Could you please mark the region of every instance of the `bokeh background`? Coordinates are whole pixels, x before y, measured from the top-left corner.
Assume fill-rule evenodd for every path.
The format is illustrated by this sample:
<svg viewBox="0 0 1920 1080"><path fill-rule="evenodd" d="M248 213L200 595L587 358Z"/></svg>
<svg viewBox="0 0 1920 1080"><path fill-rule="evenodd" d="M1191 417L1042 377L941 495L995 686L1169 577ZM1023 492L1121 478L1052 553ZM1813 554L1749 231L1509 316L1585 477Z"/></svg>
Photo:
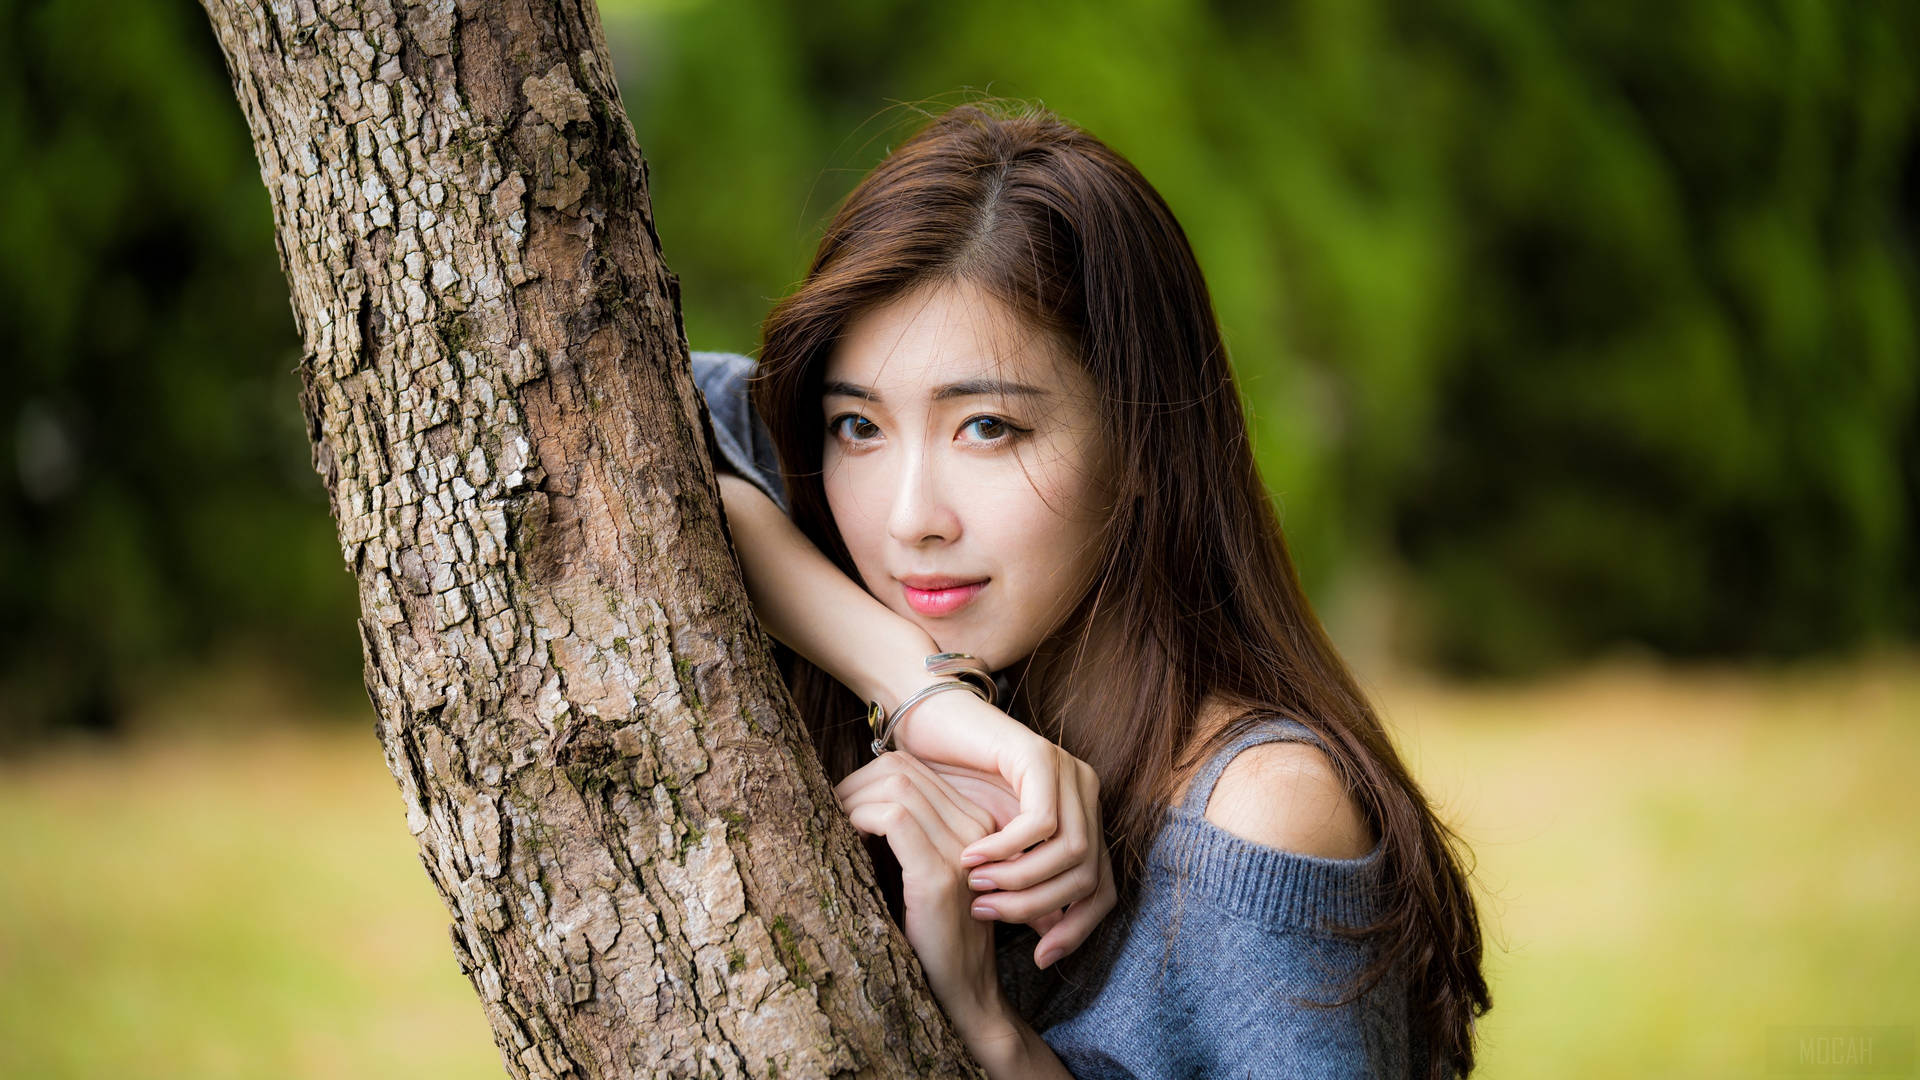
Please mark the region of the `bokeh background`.
<svg viewBox="0 0 1920 1080"><path fill-rule="evenodd" d="M1009 2L602 0L601 9L694 347L754 351L760 318L796 281L832 206L925 113L986 93L1038 101L1096 133L1139 165L1184 223L1207 274L1254 423L1257 450L1314 602L1380 702L1411 764L1476 854L1496 1008L1481 1022L1483 1076L1759 1076L1771 1028L1920 1024L1920 384L1916 215L1920 210L1920 4L1811 0ZM258 166L205 15L188 0L0 0L0 852L0 1076L494 1076L501 1069L385 772L360 684L355 602L297 408L297 342Z"/></svg>

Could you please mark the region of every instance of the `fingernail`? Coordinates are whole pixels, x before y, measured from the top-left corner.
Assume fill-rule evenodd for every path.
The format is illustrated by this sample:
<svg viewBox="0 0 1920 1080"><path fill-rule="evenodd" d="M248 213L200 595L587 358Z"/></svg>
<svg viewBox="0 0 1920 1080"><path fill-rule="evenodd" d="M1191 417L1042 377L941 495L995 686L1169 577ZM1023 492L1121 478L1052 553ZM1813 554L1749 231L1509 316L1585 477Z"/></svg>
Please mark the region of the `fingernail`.
<svg viewBox="0 0 1920 1080"><path fill-rule="evenodd" d="M973 876L969 878L969 886L976 890L990 890L996 888L995 884L987 878L979 876Z"/></svg>
<svg viewBox="0 0 1920 1080"><path fill-rule="evenodd" d="M971 910L972 915L977 918L990 919L997 917L997 912L991 907L984 905L975 905Z"/></svg>
<svg viewBox="0 0 1920 1080"><path fill-rule="evenodd" d="M977 865L986 861L987 857L983 854L979 853L964 855L961 861L963 867L969 867Z"/></svg>
<svg viewBox="0 0 1920 1080"><path fill-rule="evenodd" d="M1037 963L1037 967L1044 969L1052 964L1059 956L1059 952L1051 950L1042 954Z"/></svg>

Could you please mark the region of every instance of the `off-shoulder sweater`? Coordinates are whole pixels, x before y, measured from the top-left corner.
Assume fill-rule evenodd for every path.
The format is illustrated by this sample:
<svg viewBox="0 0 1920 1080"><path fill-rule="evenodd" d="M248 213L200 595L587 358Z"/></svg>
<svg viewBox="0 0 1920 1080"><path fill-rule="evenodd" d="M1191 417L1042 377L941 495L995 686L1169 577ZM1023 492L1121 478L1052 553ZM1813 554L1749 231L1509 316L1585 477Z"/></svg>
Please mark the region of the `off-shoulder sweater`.
<svg viewBox="0 0 1920 1080"><path fill-rule="evenodd" d="M1193 779L1180 805L1168 807L1134 898L1120 906L1077 953L1043 971L1032 964L1037 934L1025 926L995 924L1000 979L1011 1003L1077 1078L1250 1077L1342 1078L1415 1076L1424 1071L1425 1057L1409 1036L1405 982L1394 972L1352 1003L1324 1009L1344 981L1373 958L1372 947L1336 936L1330 926L1362 926L1380 918L1385 898L1382 847L1355 859L1329 859L1273 848L1229 832L1204 817L1208 799L1229 760L1252 745L1281 740L1320 742L1315 733L1295 720L1264 718L1227 744ZM713 420L717 469L743 476L788 510L778 458L745 392L753 360L733 353L693 352L693 371Z"/></svg>

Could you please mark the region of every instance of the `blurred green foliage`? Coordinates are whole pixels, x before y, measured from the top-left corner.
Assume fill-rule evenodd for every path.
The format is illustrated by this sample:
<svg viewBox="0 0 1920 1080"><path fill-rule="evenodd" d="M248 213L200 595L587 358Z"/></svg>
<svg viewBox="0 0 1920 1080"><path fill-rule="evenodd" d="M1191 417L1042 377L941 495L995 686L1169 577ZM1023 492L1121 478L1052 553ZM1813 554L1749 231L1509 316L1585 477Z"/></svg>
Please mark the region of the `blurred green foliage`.
<svg viewBox="0 0 1920 1080"><path fill-rule="evenodd" d="M1907 46L1920 38L1920 8L1908 3L1598 0L1583 3L1125 0L1068 5L604 1L601 8L694 346L752 351L764 311L795 282L831 207L926 112L982 92L1039 100L1134 159L1178 213L1204 265L1255 422L1256 445L1310 591L1323 598L1369 577L1393 581L1414 655L1471 671L1532 671L1626 642L1677 655L1787 655L1838 649L1920 631L1920 397L1915 324L1920 94ZM0 481L0 593L6 605L0 734L50 722L107 724L141 680L236 641L286 658L331 685L355 682L354 602L296 407L298 355L264 187L205 16L188 0L0 0L0 339L7 355L9 460Z"/></svg>
<svg viewBox="0 0 1920 1080"><path fill-rule="evenodd" d="M341 559L297 404L299 351L264 188L219 50L202 11L191 2L0 1L0 344L6 357L0 507L0 744L51 723L112 728L140 689L223 648L240 646L334 685L357 686L356 596Z"/></svg>

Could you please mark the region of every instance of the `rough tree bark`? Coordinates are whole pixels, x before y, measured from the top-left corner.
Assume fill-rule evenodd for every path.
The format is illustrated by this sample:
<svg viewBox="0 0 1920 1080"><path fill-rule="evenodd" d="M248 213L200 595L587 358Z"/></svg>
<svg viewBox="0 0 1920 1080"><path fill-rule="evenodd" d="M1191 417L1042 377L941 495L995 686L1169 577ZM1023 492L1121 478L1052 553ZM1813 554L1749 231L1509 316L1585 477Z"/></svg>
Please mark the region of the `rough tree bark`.
<svg viewBox="0 0 1920 1080"><path fill-rule="evenodd" d="M691 377L677 291L653 230L643 159L617 90L593 0L204 0L255 143L304 349L302 399L347 564L358 579L367 688L424 865L452 915L453 951L481 997L509 1073L519 1076L980 1075L929 992L911 948L887 916L864 848L838 809L740 584L709 459L707 412Z"/></svg>

